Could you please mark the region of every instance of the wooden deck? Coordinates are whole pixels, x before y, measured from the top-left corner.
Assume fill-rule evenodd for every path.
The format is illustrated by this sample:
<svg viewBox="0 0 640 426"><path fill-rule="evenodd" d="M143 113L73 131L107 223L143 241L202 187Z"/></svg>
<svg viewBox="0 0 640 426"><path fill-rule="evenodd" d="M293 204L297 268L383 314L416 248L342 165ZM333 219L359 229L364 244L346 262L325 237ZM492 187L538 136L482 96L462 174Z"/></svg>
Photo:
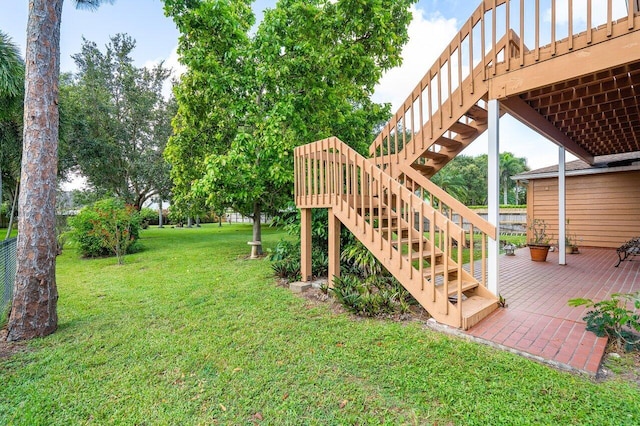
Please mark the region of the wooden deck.
<svg viewBox="0 0 640 426"><path fill-rule="evenodd" d="M585 324L582 319L586 311L584 307L570 308L567 303L570 298L584 297L601 300L616 292L640 292L640 259L622 262L618 268L614 267L618 260L615 249L582 248L580 254L567 256L567 266L558 265L558 252L549 253L548 262L540 263L530 261L527 247L516 251L516 256L501 256L500 271L501 294L506 300L508 307L498 310L467 332L471 335L557 363L566 368L575 369L592 374L597 373L606 345L606 339L596 337L593 333L585 331Z"/></svg>

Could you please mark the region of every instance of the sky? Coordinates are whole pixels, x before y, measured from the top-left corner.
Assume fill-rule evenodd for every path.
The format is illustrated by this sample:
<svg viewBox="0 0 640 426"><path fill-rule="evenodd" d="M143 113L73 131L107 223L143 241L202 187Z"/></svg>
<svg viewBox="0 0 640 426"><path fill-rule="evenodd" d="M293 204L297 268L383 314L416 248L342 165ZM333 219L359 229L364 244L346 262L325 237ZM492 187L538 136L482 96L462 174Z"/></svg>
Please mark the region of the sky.
<svg viewBox="0 0 640 426"><path fill-rule="evenodd" d="M96 43L101 48L109 42L109 37L118 33L127 33L137 41L133 55L136 65L143 66L165 61L166 65L176 70L180 68L176 52L178 32L171 19L164 16L162 0L115 0L112 5L107 2L95 11L76 9L74 0L66 0L64 5L61 29L61 72L75 72L75 65L71 56L80 51L83 37ZM403 50L403 66L399 69L390 70L381 80L374 95L374 102L390 102L394 113L415 86L479 4L480 0L421 0L415 6L413 12L414 18L409 28L410 41ZM507 115L500 120L500 152L511 152L517 156L526 158L531 169L557 164L558 158L558 147ZM28 6L28 0L0 0L0 30L8 34L24 54ZM467 155L477 155L489 152L486 132L462 152ZM256 0L253 5L257 20L261 19L263 9L275 6L275 0ZM575 158L567 154L568 161Z"/></svg>

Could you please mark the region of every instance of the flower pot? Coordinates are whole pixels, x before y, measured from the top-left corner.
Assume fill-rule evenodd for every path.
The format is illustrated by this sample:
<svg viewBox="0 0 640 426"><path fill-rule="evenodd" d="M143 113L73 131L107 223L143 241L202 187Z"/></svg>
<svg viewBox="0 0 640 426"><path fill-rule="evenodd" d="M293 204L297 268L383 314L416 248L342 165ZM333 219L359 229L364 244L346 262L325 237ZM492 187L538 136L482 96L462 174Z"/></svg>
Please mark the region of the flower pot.
<svg viewBox="0 0 640 426"><path fill-rule="evenodd" d="M541 245L529 244L531 260L539 262L545 262L549 251L550 247L549 245Z"/></svg>

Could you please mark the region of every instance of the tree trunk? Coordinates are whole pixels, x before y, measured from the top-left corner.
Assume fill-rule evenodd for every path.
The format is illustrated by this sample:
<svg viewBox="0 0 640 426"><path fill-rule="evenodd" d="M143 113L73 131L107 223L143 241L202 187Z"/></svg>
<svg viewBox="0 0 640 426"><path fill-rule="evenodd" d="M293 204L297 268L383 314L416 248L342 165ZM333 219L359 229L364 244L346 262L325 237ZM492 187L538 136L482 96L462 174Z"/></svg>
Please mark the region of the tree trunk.
<svg viewBox="0 0 640 426"><path fill-rule="evenodd" d="M161 228L163 228L163 205L162 200L163 199L159 198L159 223L158 227Z"/></svg>
<svg viewBox="0 0 640 426"><path fill-rule="evenodd" d="M55 222L55 211L58 132L59 120L58 101L60 24L63 0L30 0L27 33L23 152L20 184L17 254L17 269L13 301L8 326L7 340L11 341L28 339L53 333L57 327L57 302L58 296L55 278L56 243Z"/></svg>
<svg viewBox="0 0 640 426"><path fill-rule="evenodd" d="M201 227L199 214L197 217L196 215L196 227Z"/></svg>
<svg viewBox="0 0 640 426"><path fill-rule="evenodd" d="M192 218L190 215L187 220L187 228L192 228L193 226L192 222Z"/></svg>
<svg viewBox="0 0 640 426"><path fill-rule="evenodd" d="M253 212L253 242L261 242L261 208L259 203L255 201ZM256 248L256 255L263 255L262 245L258 245Z"/></svg>
<svg viewBox="0 0 640 426"><path fill-rule="evenodd" d="M504 182L503 191L503 204L506 205L508 204L508 193L507 182Z"/></svg>

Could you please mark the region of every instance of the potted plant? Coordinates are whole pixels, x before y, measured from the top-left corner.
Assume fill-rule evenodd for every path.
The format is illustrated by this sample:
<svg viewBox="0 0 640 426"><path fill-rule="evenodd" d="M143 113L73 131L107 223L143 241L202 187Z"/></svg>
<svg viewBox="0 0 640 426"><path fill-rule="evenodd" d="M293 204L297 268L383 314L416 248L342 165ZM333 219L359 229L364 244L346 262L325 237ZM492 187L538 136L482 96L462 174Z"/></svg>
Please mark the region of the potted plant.
<svg viewBox="0 0 640 426"><path fill-rule="evenodd" d="M531 232L531 238L528 244L530 251L531 260L541 262L545 262L550 248L550 239L547 235L546 231L547 229L547 225L545 221L541 219L533 219L528 228Z"/></svg>
<svg viewBox="0 0 640 426"><path fill-rule="evenodd" d="M577 243L577 236L574 234L570 234L568 229L569 225L569 219L567 219L566 222L567 225L567 229L565 239L565 252L568 254L580 254L579 249Z"/></svg>

